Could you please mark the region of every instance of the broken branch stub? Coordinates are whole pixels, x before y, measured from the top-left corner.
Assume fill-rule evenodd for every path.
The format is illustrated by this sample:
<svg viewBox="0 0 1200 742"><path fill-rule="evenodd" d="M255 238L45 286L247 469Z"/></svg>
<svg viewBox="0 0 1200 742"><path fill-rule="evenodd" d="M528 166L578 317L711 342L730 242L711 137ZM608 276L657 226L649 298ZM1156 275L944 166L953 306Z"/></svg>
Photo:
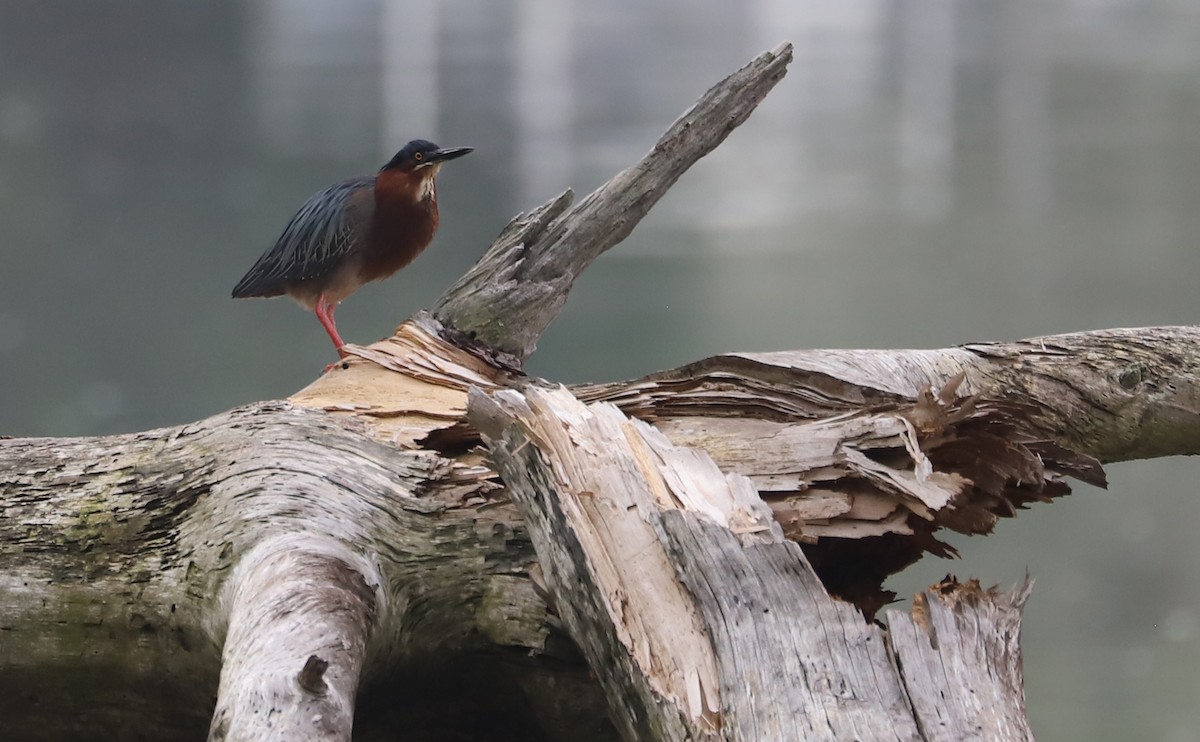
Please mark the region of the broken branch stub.
<svg viewBox="0 0 1200 742"><path fill-rule="evenodd" d="M710 89L673 124L641 161L621 172L570 209L572 193L567 191L528 215L517 216L504 230L481 260L437 301L432 316L452 330L467 336L488 349L501 352L521 363L533 353L538 339L561 309L575 280L600 254L622 241L685 171L720 144L753 111L785 73L792 58L792 45L786 44L766 52Z"/></svg>

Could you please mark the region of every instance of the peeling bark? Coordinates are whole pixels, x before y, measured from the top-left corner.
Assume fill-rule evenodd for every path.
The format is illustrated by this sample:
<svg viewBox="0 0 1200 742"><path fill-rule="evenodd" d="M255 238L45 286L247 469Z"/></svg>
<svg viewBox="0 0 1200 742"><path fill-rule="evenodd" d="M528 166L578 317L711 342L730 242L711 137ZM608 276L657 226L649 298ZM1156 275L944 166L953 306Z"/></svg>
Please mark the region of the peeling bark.
<svg viewBox="0 0 1200 742"><path fill-rule="evenodd" d="M626 739L686 740L913 739L1030 739L1020 678L1019 607L1029 588L1015 598L951 584L921 597L912 616L890 611L889 632L864 622L853 608L829 596L796 543L788 542L746 477L724 473L702 453L676 446L649 425L629 420L610 404L583 405L565 390L528 389L473 396L470 419L481 429L511 493L525 514L552 593L570 597L558 607L604 686Z"/></svg>

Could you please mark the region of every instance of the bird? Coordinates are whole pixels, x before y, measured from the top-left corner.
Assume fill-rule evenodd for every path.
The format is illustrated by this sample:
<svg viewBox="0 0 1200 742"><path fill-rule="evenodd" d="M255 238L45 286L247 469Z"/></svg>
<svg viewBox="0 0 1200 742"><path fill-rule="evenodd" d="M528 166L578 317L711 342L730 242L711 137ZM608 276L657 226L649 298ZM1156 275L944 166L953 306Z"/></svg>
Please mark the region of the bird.
<svg viewBox="0 0 1200 742"><path fill-rule="evenodd" d="M440 222L436 191L436 177L443 164L472 152L472 147L442 148L428 140L414 139L404 146L373 176L353 177L333 184L311 196L293 216L273 246L264 253L232 290L232 298L288 296L315 313L342 359L346 357L345 344L337 330L333 314L339 304L366 283L387 278L412 262L430 244Z"/></svg>

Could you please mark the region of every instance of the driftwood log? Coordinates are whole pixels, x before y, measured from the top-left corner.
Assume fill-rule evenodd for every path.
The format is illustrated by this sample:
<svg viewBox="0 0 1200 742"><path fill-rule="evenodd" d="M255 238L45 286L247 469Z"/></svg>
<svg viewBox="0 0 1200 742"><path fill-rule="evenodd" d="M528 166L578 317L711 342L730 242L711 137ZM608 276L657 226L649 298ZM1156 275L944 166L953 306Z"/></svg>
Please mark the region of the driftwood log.
<svg viewBox="0 0 1200 742"><path fill-rule="evenodd" d="M1200 327L1115 330L925 351L821 351L722 355L634 381L567 388L521 374L521 366L589 263L623 238L681 174L743 121L784 74L792 52L788 45L762 55L706 93L639 162L575 206L569 192L509 224L484 256L437 304L284 401L255 404L180 427L102 438L0 440L0 723L7 739L196 739L350 739L424 740L799 739L1027 739L1019 641L1020 612L1032 583L1004 592L949 580L917 596L912 612L886 611L882 580L927 553L947 554L939 529L981 534L1025 503L1067 494L1069 477L1103 483L1102 462L1198 452Z"/></svg>

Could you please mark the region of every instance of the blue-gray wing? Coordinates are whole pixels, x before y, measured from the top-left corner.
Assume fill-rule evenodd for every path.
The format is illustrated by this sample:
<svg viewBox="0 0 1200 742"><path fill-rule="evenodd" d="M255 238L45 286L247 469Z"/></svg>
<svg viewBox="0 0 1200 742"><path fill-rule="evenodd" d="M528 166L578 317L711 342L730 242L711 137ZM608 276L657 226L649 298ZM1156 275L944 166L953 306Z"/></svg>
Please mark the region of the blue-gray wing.
<svg viewBox="0 0 1200 742"><path fill-rule="evenodd" d="M359 248L366 235L374 202L373 194L374 178L368 176L345 180L330 186L310 197L290 221L272 248L265 252L231 292L234 298L282 295L289 284L321 277L329 273L343 260Z"/></svg>

